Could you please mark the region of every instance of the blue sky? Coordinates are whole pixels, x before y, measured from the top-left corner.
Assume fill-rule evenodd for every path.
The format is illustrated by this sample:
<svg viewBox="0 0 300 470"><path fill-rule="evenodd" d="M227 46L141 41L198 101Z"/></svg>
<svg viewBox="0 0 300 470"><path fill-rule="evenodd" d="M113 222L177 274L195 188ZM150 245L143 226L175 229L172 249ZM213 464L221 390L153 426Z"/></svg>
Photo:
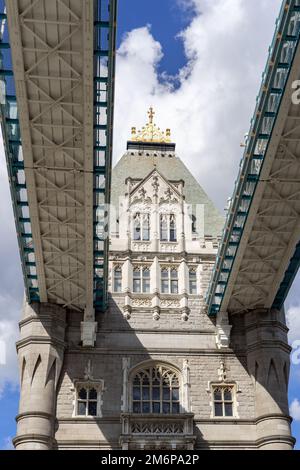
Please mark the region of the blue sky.
<svg viewBox="0 0 300 470"><path fill-rule="evenodd" d="M157 123L162 127L171 127L178 153L222 212L227 199L231 195L241 156L240 143L248 129L274 29L274 24L282 0L196 0L119 0L117 76L116 87L116 101L114 161L118 160L124 151L131 126L142 126L146 119L146 111L151 104L155 105ZM10 438L15 435L15 418L18 403L16 357L14 343L17 337L17 323L20 313L23 287L11 207L9 203L0 208L0 221L3 231L0 252L3 267L0 271L0 340L2 326L7 331L4 337L8 343L8 365L5 370L0 364L0 403L1 409L0 434L0 448L10 448ZM291 342L300 338L300 282L298 277L285 305L292 331ZM300 365L292 364L290 387L290 402L300 398ZM0 201L9 201L7 178L3 154L0 160ZM300 449L300 420L293 424L294 435L299 437ZM1 319L1 312L5 312L7 317ZM127 118L124 124L124 114Z"/></svg>

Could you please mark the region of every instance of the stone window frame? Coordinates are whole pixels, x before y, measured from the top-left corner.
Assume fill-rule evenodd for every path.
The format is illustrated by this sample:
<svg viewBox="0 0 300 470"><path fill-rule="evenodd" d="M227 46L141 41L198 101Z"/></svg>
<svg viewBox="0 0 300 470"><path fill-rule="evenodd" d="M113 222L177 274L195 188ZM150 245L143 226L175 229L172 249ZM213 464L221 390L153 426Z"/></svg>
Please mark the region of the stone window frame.
<svg viewBox="0 0 300 470"><path fill-rule="evenodd" d="M135 211L132 218L132 240L135 242L149 242L151 238L151 220L150 213L145 211ZM137 216L139 219L140 234L139 238L136 238L136 231L135 229ZM148 237L144 238L144 230L145 226L147 229Z"/></svg>
<svg viewBox="0 0 300 470"><path fill-rule="evenodd" d="M150 294L151 292L151 266L149 265L142 265L135 264L132 268L132 292L135 294ZM135 279L139 279L140 283L140 290L134 290L134 281ZM144 288L144 280L148 280L149 282L149 289L147 292ZM144 271L148 271L149 273L149 277L144 278ZM139 278L135 278L135 271L139 271Z"/></svg>
<svg viewBox="0 0 300 470"><path fill-rule="evenodd" d="M74 380L74 387L71 388L74 393L73 408L72 418L83 419L94 419L102 417L102 407L103 403L102 396L105 390L104 385L104 380ZM78 403L80 400L79 396L79 392L81 388L89 389L87 390L94 389L97 391L97 399L92 401L97 401L97 411L96 415L88 415L90 414L82 415L78 415Z"/></svg>
<svg viewBox="0 0 300 470"><path fill-rule="evenodd" d="M165 213L160 212L159 215L159 238L161 242L166 243L177 243L177 218L175 213ZM162 235L163 231L162 224L164 222L164 218L166 223L166 228L165 230L167 234L167 238L163 238ZM172 238L171 240L171 232L173 231L175 235L173 240ZM170 228L172 223L174 224L174 228Z"/></svg>
<svg viewBox="0 0 300 470"><path fill-rule="evenodd" d="M160 293L163 295L178 295L179 293L179 267L175 265L169 266L171 265L161 265L160 268ZM162 283L163 281L162 273L163 271L167 271L168 273L168 277L164 279L166 281L168 281L168 292L163 292ZM172 292L172 283L176 282L177 283L177 287L176 292ZM172 278L172 271L177 273L177 276Z"/></svg>
<svg viewBox="0 0 300 470"><path fill-rule="evenodd" d="M208 383L207 391L210 397L210 401L209 403L211 410L210 418L217 420L230 420L239 419L238 409L239 403L237 398L240 391L237 382L233 381L214 381ZM229 386L232 390L232 402L233 416L215 416L215 409L214 390L217 388L229 388Z"/></svg>
<svg viewBox="0 0 300 470"><path fill-rule="evenodd" d="M151 367L162 367L177 375L179 383L179 413L174 414L170 413L168 415L169 417L171 415L175 417L187 412L184 406L185 395L184 386L183 372L176 366L165 361L148 360L138 364L132 368L128 372L126 383L127 395L128 402L127 403L127 408L129 413L133 413L133 380L137 373L141 371L146 370ZM163 418L167 414L161 413L144 413L147 416L159 415ZM138 413L137 415L143 415L143 413Z"/></svg>
<svg viewBox="0 0 300 470"><path fill-rule="evenodd" d="M112 292L115 293L122 293L122 282L123 278L122 267L120 264L117 264L113 266L112 271ZM120 290L116 290L116 279L117 279L120 281ZM115 271L120 271L121 274L119 278L116 278L115 273L117 272Z"/></svg>
<svg viewBox="0 0 300 470"><path fill-rule="evenodd" d="M197 267L192 266L188 266L188 291L189 295L198 295L198 276ZM191 292L191 282L195 282L195 284L196 292L194 293ZM192 273L195 273L195 279L191 280L190 274Z"/></svg>

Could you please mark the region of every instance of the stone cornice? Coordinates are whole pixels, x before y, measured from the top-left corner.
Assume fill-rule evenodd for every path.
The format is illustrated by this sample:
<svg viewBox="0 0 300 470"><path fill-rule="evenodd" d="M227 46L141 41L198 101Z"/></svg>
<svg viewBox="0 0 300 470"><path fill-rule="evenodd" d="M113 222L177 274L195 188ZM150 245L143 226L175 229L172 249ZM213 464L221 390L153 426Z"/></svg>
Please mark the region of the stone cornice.
<svg viewBox="0 0 300 470"><path fill-rule="evenodd" d="M251 345L246 346L246 351L249 353L257 351L259 349L280 349L288 353L289 355L292 350L292 349L288 344L283 341L274 339L269 340L265 339L266 340L261 340L251 343Z"/></svg>
<svg viewBox="0 0 300 470"><path fill-rule="evenodd" d="M59 346L65 349L67 346L67 342L55 338L51 338L48 336L29 336L25 338L20 340L16 343L17 352L20 348L22 348L29 345L36 344L43 344L50 345L55 346L53 347Z"/></svg>

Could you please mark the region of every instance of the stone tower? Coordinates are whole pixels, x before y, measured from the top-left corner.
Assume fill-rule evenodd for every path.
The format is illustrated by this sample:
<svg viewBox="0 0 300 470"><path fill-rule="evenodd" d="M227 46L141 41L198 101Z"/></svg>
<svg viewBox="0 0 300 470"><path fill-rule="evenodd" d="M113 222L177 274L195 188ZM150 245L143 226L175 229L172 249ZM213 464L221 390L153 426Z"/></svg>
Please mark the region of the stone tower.
<svg viewBox="0 0 300 470"><path fill-rule="evenodd" d="M54 305L25 305L18 348L21 376L21 398L15 447L21 449L253 449L291 449L294 443L290 430L287 397L289 358L284 312L272 311L255 311L239 316L224 316L218 323L205 312L205 296L216 255L223 224L222 218L196 180L175 153L175 145L171 142L170 131L162 132L153 122L154 113L150 108L148 124L139 133L134 127L126 152L113 170L109 270L109 307L105 313L96 313L96 329L94 345L82 345L83 314L79 311L70 311Z"/></svg>

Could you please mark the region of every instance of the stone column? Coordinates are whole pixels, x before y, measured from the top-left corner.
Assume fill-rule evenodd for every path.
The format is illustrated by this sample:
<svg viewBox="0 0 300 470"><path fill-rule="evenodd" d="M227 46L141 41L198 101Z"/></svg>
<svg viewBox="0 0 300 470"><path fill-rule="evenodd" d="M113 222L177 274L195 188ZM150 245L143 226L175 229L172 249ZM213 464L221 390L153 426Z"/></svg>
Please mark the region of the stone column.
<svg viewBox="0 0 300 470"><path fill-rule="evenodd" d="M160 290L160 270L159 261L157 256L155 256L150 270L151 284L151 291L153 295L152 300L153 317L155 320L159 320L160 316L160 298L159 294Z"/></svg>
<svg viewBox="0 0 300 470"><path fill-rule="evenodd" d="M23 309L23 317L20 324L21 339L17 344L20 372L20 385L21 391L20 396L19 413L17 417L17 435L14 439L15 448L19 450L49 450L53 448L55 428L56 389L63 361L65 346L64 342L66 321L65 310L61 307L50 304L30 304L25 303Z"/></svg>
<svg viewBox="0 0 300 470"><path fill-rule="evenodd" d="M253 380L255 391L255 402L257 430L257 444L259 449L266 450L291 450L294 444L294 440L291 435L290 422L287 393L288 385L290 358L289 360L290 348L287 342L287 328L285 324L284 310L265 310L256 310L245 314L245 331L247 347L247 358L248 368Z"/></svg>
<svg viewBox="0 0 300 470"><path fill-rule="evenodd" d="M179 267L178 273L179 279L179 294L181 294L180 304L181 310L181 317L183 321L187 321L190 313L188 306L188 287L189 283L188 274L189 273L187 264L185 260L186 259L182 259L180 264Z"/></svg>
<svg viewBox="0 0 300 470"><path fill-rule="evenodd" d="M154 252L158 252L159 250L160 228L159 213L159 209L157 200L157 196L155 194L151 207L150 223L151 245L151 251Z"/></svg>
<svg viewBox="0 0 300 470"><path fill-rule="evenodd" d="M124 317L129 320L131 316L131 295L133 275L133 269L131 261L132 260L128 257L124 263L122 267L122 290L125 294L125 298L123 310Z"/></svg>

